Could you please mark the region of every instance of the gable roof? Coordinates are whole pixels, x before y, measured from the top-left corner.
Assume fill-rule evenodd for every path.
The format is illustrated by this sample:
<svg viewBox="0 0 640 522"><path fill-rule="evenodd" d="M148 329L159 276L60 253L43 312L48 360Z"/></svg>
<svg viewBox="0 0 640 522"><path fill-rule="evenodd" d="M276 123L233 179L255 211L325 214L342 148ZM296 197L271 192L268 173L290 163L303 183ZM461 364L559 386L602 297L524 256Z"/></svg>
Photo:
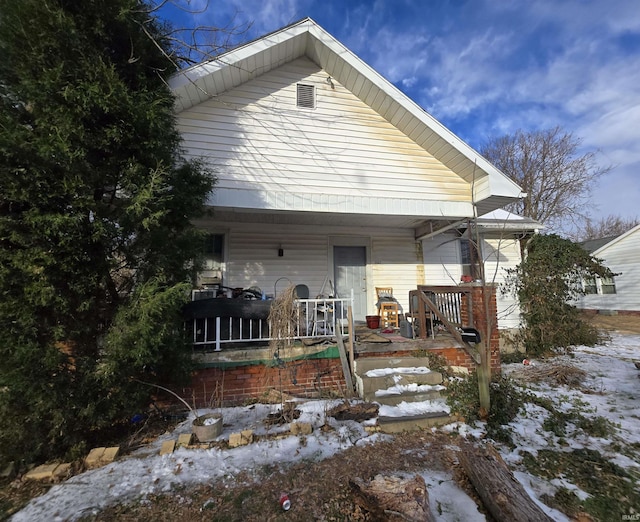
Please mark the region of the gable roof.
<svg viewBox="0 0 640 522"><path fill-rule="evenodd" d="M620 235L612 235L614 236L609 236L601 238L584 241L580 243L580 246L589 253L592 253L598 250L619 236Z"/></svg>
<svg viewBox="0 0 640 522"><path fill-rule="evenodd" d="M311 19L306 18L238 47L211 60L180 71L170 78L169 84L176 97L176 112L182 111L236 87L298 58L307 57L379 114L462 178L472 185L478 214L483 215L525 195L520 187L388 81L349 50Z"/></svg>
<svg viewBox="0 0 640 522"><path fill-rule="evenodd" d="M586 241L581 244L582 248L596 257L597 257L605 250L615 244L623 240L640 229L640 224L639 224L622 234L599 239Z"/></svg>

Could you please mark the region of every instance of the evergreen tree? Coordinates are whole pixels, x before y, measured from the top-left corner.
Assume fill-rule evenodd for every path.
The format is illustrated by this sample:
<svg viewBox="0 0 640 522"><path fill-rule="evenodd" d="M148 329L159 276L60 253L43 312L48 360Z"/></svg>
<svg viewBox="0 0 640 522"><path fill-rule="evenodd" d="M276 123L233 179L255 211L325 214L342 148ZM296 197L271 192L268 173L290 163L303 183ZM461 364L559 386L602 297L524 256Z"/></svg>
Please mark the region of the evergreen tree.
<svg viewBox="0 0 640 522"><path fill-rule="evenodd" d="M582 318L579 310L572 304L584 293L583 284L585 280L596 276L609 277L615 275L598 259L594 258L578 245L555 234L548 235L536 235L529 241L525 258L516 268L508 269L505 290L514 293L519 299L523 324L521 331L515 338L526 350L529 354L536 356L549 354L560 348L567 348L573 345L594 345L598 340L598 331Z"/></svg>
<svg viewBox="0 0 640 522"><path fill-rule="evenodd" d="M150 391L137 383L136 379L164 379L187 370L187 353L181 327L180 306L186 297L199 238L191 220L201 214L214 180L197 162L183 160L172 108L174 99L164 79L173 72L166 30L141 0L0 0L0 277L0 459L42 459L75 447L78 451L109 426L145 405Z"/></svg>

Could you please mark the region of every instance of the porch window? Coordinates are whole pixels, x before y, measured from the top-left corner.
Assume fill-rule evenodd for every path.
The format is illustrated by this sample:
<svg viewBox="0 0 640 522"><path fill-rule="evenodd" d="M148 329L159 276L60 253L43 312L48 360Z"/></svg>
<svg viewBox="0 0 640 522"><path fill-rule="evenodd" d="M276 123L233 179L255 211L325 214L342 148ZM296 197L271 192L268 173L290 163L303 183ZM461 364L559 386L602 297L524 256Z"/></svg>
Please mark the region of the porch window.
<svg viewBox="0 0 640 522"><path fill-rule="evenodd" d="M466 275L470 276L475 280L480 278L480 273L478 265L479 255L476 243L468 239L460 238L460 257L462 269L462 275Z"/></svg>
<svg viewBox="0 0 640 522"><path fill-rule="evenodd" d="M201 275L201 279L204 284L210 284L214 283L221 284L222 282L224 267L224 234L212 234L205 235L205 241L203 251L203 271Z"/></svg>

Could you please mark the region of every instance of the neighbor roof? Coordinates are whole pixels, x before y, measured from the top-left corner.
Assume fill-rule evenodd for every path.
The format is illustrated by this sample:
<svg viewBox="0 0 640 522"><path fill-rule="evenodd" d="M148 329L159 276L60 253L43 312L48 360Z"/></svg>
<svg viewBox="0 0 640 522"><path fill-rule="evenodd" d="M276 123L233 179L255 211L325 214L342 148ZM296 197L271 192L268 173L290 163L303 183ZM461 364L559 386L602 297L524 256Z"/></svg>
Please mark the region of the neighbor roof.
<svg viewBox="0 0 640 522"><path fill-rule="evenodd" d="M315 63L341 84L454 172L473 185L474 196L480 216L524 196L520 187L383 77L360 59L311 19L307 18L238 47L213 59L178 72L168 82L177 98L176 112L182 111L227 91L298 58L306 57Z"/></svg>
<svg viewBox="0 0 640 522"><path fill-rule="evenodd" d="M637 231L640 230L640 224L621 234L593 240L590 240L580 243L583 249L597 257L603 250L620 241Z"/></svg>

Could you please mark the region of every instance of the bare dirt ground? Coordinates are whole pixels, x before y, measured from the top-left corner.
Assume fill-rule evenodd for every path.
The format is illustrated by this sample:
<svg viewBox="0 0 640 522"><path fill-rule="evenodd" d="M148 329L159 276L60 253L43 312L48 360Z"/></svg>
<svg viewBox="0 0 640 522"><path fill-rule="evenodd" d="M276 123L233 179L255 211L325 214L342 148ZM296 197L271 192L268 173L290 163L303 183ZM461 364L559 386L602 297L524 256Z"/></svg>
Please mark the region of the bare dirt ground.
<svg viewBox="0 0 640 522"><path fill-rule="evenodd" d="M416 432L396 436L393 441L364 446L355 446L328 459L318 462L302 462L289 467L265 467L240 475L229 481L191 487L183 491L175 491L170 494L153 496L146 501L111 507L94 517L82 519L94 521L135 521L139 520L170 521L203 521L207 520L255 522L276 521L292 521L307 522L311 520L364 522L375 520L356 504L348 480L358 477L368 480L380 473L398 473L415 474L425 469L440 470L452 470L456 484L479 502L470 483L458 466L454 448L458 445L458 435L426 432ZM291 510L284 512L277 501L282 491L287 492L292 502Z"/></svg>
<svg viewBox="0 0 640 522"><path fill-rule="evenodd" d="M610 316L598 314L589 318L590 322L599 328L612 332L615 331L624 334L633 334L640 335L640 316L626 315L614 315Z"/></svg>

